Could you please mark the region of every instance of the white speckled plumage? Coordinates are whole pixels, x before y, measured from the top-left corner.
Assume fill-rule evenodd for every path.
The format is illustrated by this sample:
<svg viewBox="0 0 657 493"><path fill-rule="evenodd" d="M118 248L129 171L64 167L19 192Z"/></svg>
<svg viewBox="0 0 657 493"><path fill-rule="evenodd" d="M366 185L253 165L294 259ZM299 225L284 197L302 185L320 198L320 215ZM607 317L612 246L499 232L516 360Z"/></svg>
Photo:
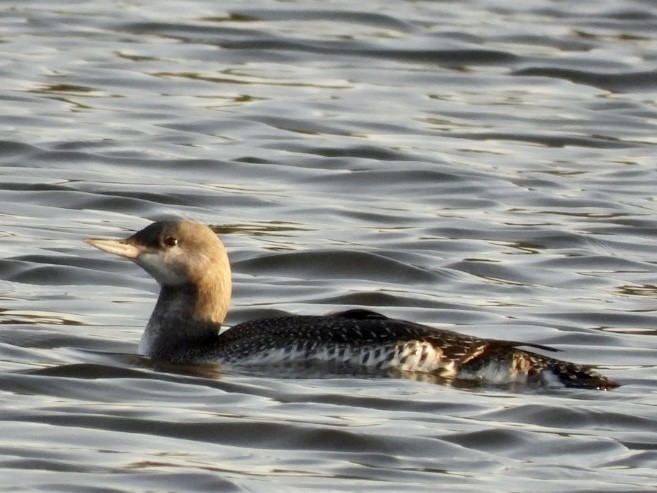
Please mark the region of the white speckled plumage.
<svg viewBox="0 0 657 493"><path fill-rule="evenodd" d="M250 321L233 327L219 335L218 331L227 313L231 292L230 267L225 249L211 229L203 225L182 221L154 223L124 240L86 240L93 246L134 261L152 275L161 285L160 295L140 343L139 352L154 359L180 363L211 362L239 366L285 366L318 367L330 370L349 368L380 372L429 374L448 379L463 379L500 384L514 383L561 384L574 387L609 389L618 385L587 367L547 357L518 346L533 347L548 351L553 349L538 345L482 339L387 317L367 310L357 309L326 316L289 316Z"/></svg>

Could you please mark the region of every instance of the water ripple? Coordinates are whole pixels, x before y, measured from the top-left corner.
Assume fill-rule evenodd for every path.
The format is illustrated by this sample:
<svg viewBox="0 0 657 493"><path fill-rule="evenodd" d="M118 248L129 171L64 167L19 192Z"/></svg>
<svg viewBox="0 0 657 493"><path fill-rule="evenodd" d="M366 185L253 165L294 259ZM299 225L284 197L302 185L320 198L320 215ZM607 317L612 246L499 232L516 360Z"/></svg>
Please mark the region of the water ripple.
<svg viewBox="0 0 657 493"><path fill-rule="evenodd" d="M510 5L474 0L459 2L308 2L294 7L269 0L215 3L199 0L144 3L61 2L54 8L38 1L26 0L3 10L0 167L0 240L0 315L2 466L7 490L98 491L98 484L116 491L436 491L527 490L538 491L653 491L655 482L655 277L655 63L657 55L652 4L640 0L561 3L542 0ZM89 236L123 237L152 220L181 217L212 224L229 249L234 269L235 295L228 323L283 313L316 314L356 306L475 335L554 345L565 359L597 366L624 385L613 392L452 387L442 382L343 377L320 378L228 372L212 364L181 367L158 364L134 354L158 287L133 265L89 250L80 240Z"/></svg>

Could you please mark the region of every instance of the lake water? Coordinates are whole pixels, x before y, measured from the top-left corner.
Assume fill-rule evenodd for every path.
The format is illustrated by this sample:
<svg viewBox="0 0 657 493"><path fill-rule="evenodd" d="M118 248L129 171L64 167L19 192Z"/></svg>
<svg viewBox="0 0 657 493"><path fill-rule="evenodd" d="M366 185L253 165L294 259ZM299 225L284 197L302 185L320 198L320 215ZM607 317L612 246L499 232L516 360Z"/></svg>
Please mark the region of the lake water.
<svg viewBox="0 0 657 493"><path fill-rule="evenodd" d="M457 491L612 492L654 491L657 480L657 191L657 4L651 0L395 1L61 1L24 0L0 4L1 99L0 138L0 431L0 491L123 492ZM138 267L90 248L81 241L88 236L123 237L158 218L181 217L215 225L231 254L236 285L229 324L276 313L317 314L361 305L394 316L479 336L554 345L563 359L593 365L623 385L614 391L453 388L420 381L358 378L282 378L274 374L239 374L212 367L164 367L134 355L158 288Z"/></svg>

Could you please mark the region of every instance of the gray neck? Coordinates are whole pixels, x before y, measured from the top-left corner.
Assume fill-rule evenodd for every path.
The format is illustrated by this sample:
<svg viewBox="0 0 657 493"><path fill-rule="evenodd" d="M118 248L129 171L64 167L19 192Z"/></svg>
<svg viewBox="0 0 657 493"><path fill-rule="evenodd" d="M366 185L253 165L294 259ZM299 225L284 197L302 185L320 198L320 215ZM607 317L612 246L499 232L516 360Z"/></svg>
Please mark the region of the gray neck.
<svg viewBox="0 0 657 493"><path fill-rule="evenodd" d="M212 290L202 290L191 284L176 286L162 286L156 305L139 344L139 354L146 355L154 359L175 362L197 361L214 350L218 332L227 309L217 302L217 293Z"/></svg>

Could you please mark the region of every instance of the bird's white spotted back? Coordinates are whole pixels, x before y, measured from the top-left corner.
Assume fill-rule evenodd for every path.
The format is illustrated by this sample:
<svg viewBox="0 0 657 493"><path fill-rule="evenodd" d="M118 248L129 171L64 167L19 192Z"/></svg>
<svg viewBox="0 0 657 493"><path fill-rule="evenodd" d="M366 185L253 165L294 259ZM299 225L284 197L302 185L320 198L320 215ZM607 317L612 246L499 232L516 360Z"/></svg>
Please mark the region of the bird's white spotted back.
<svg viewBox="0 0 657 493"><path fill-rule="evenodd" d="M245 356L230 362L242 365L272 365L299 362L316 362L328 364L346 365L385 370L390 369L413 372L435 372L440 371L441 375L450 376L455 372L455 362L444 360L442 351L429 342L413 341L405 343L371 344L359 345L346 344L301 343L283 348L268 348L250 355Z"/></svg>

